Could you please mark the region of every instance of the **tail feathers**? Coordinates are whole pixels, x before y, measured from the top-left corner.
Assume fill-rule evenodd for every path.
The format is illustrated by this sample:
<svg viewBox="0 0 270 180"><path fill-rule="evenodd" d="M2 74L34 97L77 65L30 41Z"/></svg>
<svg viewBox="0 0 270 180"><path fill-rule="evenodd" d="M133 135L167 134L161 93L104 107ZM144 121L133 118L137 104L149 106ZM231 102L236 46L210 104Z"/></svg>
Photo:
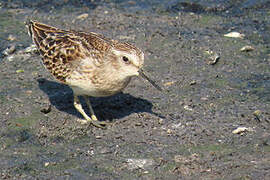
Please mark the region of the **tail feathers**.
<svg viewBox="0 0 270 180"><path fill-rule="evenodd" d="M30 20L26 23L26 25L28 28L28 32L33 41L37 46L39 49L41 41L45 39L50 35L50 36L55 33L62 33L66 32L57 28L40 23L36 21Z"/></svg>

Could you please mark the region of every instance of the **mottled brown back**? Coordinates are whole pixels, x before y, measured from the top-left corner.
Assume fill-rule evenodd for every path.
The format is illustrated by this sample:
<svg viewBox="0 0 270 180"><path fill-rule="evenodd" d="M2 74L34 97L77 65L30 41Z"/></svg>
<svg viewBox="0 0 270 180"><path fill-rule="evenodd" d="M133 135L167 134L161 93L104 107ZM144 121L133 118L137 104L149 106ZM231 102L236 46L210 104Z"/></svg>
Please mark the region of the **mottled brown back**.
<svg viewBox="0 0 270 180"><path fill-rule="evenodd" d="M66 79L70 74L71 72L81 59L88 57L92 57L92 59L102 59L101 55L105 53L101 52L108 51L111 47L112 41L103 37L102 35L97 34L63 30L53 27L34 21L29 21L28 26L30 35L33 41L37 46L42 57L43 63L46 67L56 79L64 83Z"/></svg>

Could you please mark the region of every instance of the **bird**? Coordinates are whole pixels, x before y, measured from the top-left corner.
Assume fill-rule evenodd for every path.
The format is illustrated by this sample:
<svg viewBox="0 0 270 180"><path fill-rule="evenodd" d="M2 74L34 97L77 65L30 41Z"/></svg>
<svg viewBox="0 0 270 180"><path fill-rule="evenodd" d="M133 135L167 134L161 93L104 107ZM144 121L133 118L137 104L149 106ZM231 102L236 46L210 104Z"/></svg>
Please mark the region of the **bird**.
<svg viewBox="0 0 270 180"><path fill-rule="evenodd" d="M161 91L162 89L151 79L145 74L142 68L144 63L144 53L138 48L126 42L122 42L108 38L100 34L93 32L87 32L71 30L64 30L33 20L29 20L26 23L30 37L36 46L42 58L42 62L45 67L58 82L68 85L73 90L74 102L73 102L75 109L85 118L80 121L82 124L89 123L99 128L105 128L107 123L103 121L99 121L96 116L90 102L89 97L102 97L111 96L120 92L128 85L133 76L140 76L147 80L156 88ZM80 101L79 96L83 96L90 112L90 116L87 115L84 110Z"/></svg>

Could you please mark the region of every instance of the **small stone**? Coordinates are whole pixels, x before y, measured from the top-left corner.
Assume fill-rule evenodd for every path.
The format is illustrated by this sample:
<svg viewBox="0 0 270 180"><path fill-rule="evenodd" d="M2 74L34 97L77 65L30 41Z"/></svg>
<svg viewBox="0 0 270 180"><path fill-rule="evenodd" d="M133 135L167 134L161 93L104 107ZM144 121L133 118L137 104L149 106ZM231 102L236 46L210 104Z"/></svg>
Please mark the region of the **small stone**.
<svg viewBox="0 0 270 180"><path fill-rule="evenodd" d="M38 52L38 50L36 46L37 45L32 44L31 46L27 47L24 51L24 53L31 53Z"/></svg>
<svg viewBox="0 0 270 180"><path fill-rule="evenodd" d="M253 112L253 115L257 117L257 116L261 115L262 112L259 110L257 110Z"/></svg>
<svg viewBox="0 0 270 180"><path fill-rule="evenodd" d="M194 80L190 82L190 85L195 85L196 83L196 81Z"/></svg>
<svg viewBox="0 0 270 180"><path fill-rule="evenodd" d="M14 53L16 50L16 49L15 45L11 45L10 47L6 48L3 52L4 55L7 56Z"/></svg>
<svg viewBox="0 0 270 180"><path fill-rule="evenodd" d="M210 50L205 50L207 51L203 51L208 55L213 55L214 52Z"/></svg>
<svg viewBox="0 0 270 180"><path fill-rule="evenodd" d="M14 60L15 56L13 55L9 55L8 57L7 55L7 59L10 63L11 62Z"/></svg>
<svg viewBox="0 0 270 180"><path fill-rule="evenodd" d="M248 45L243 47L239 50L242 52L249 52L255 50L255 48L251 46Z"/></svg>
<svg viewBox="0 0 270 180"><path fill-rule="evenodd" d="M12 41L16 40L16 37L11 34L10 34L7 39L7 40Z"/></svg>
<svg viewBox="0 0 270 180"><path fill-rule="evenodd" d="M239 127L231 132L234 134L240 134L241 136L244 132L248 132L255 131L251 128L250 128L239 126L241 127Z"/></svg>
<svg viewBox="0 0 270 180"><path fill-rule="evenodd" d="M49 114L47 113L51 112L51 104L48 105L48 106L41 109L40 111L45 114Z"/></svg>
<svg viewBox="0 0 270 180"><path fill-rule="evenodd" d="M166 86L170 86L174 84L176 82L174 81L169 81L171 82L167 82L162 85Z"/></svg>
<svg viewBox="0 0 270 180"><path fill-rule="evenodd" d="M260 121L260 116L262 112L259 110L257 110L253 112L253 116L254 115L256 120L260 122L261 120Z"/></svg>
<svg viewBox="0 0 270 180"><path fill-rule="evenodd" d="M172 124L172 126L171 127L175 129L181 128L182 124L183 123L180 123L176 124Z"/></svg>
<svg viewBox="0 0 270 180"><path fill-rule="evenodd" d="M44 165L46 167L48 167L50 163L49 162L45 162Z"/></svg>
<svg viewBox="0 0 270 180"><path fill-rule="evenodd" d="M24 93L28 94L32 94L32 91L30 90L28 90Z"/></svg>
<svg viewBox="0 0 270 180"><path fill-rule="evenodd" d="M209 99L206 97L202 97L201 100L203 101L207 101Z"/></svg>
<svg viewBox="0 0 270 180"><path fill-rule="evenodd" d="M135 122L135 126L142 126L142 123L140 122L136 123Z"/></svg>
<svg viewBox="0 0 270 180"><path fill-rule="evenodd" d="M216 55L212 56L211 56L209 61L208 62L209 65L215 65L218 61L220 58L220 56Z"/></svg>
<svg viewBox="0 0 270 180"><path fill-rule="evenodd" d="M186 106L185 104L184 109L189 111L193 111L193 109L187 105Z"/></svg>
<svg viewBox="0 0 270 180"><path fill-rule="evenodd" d="M245 35L238 32L231 32L229 33L228 33L224 35L225 37L238 38L244 38L245 36Z"/></svg>
<svg viewBox="0 0 270 180"><path fill-rule="evenodd" d="M162 125L164 120L160 118L159 117L158 123Z"/></svg>
<svg viewBox="0 0 270 180"><path fill-rule="evenodd" d="M135 159L129 158L128 160L127 158L128 167L130 170L137 169L144 169L148 167L153 165L154 163L155 162L151 159Z"/></svg>
<svg viewBox="0 0 270 180"><path fill-rule="evenodd" d="M87 15L89 14L85 13L83 14L82 14L78 16L77 15L77 19L78 19L82 20L87 18L89 16Z"/></svg>

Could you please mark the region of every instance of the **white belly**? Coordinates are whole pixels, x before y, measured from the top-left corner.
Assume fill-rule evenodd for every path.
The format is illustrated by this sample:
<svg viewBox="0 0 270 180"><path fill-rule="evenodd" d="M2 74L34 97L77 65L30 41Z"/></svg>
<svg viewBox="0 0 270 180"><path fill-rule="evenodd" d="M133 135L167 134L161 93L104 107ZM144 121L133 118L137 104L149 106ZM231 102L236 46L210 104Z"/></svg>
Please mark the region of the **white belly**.
<svg viewBox="0 0 270 180"><path fill-rule="evenodd" d="M110 96L115 94L123 90L128 84L130 80L130 78L129 78L124 81L118 82L111 82L113 81L104 82L104 84L95 85L90 82L92 81L86 80L80 80L76 79L76 80L69 79L67 82L67 83L72 89L75 95L84 95L96 97L101 97Z"/></svg>

